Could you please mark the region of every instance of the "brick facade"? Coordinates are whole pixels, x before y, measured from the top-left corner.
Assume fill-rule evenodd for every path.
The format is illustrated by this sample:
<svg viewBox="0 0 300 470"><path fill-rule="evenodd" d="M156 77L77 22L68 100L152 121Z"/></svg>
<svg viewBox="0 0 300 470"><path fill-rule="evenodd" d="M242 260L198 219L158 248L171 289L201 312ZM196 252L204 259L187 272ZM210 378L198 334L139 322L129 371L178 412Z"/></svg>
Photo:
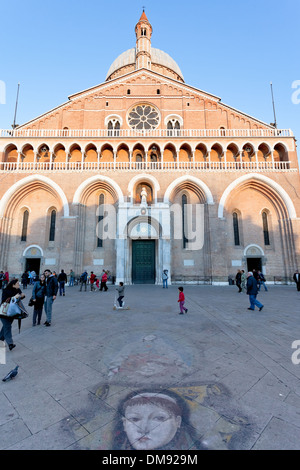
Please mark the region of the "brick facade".
<svg viewBox="0 0 300 470"><path fill-rule="evenodd" d="M152 282L161 283L162 269L169 269L170 282L205 282L224 283L240 269L247 270L256 261L269 279L290 278L300 263L300 181L295 139L291 130L279 130L222 103L220 98L186 84L178 66L165 52L151 49L152 28L144 12L136 27L136 48L123 54L114 62L104 83L71 96L66 103L12 131L1 131L0 138L1 185L0 190L0 268L18 276L38 258L41 270L48 267L56 271L73 269L78 276L84 269L100 274L103 268L108 269L116 279L131 283L134 239L155 240L155 267ZM99 198L102 193L105 203L115 211L116 236L107 239L105 233L99 247L96 230L99 219ZM203 237L203 245L195 247L184 242L178 235L183 219L184 224ZM55 211L55 240L49 240L51 215ZM21 240L25 210L29 213L25 240ZM141 191L144 186L148 193L146 207L141 204ZM197 225L195 214L197 205L201 205L201 225ZM184 201L193 208L194 213L182 212ZM141 231L147 228L147 236Z"/></svg>

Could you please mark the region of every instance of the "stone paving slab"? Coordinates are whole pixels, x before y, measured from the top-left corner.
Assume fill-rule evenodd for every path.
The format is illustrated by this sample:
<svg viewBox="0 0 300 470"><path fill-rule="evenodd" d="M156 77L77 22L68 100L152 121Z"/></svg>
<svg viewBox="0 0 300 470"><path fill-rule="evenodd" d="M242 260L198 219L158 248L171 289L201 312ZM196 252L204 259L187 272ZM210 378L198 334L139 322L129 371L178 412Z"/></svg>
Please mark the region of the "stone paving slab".
<svg viewBox="0 0 300 470"><path fill-rule="evenodd" d="M176 285L165 289L159 286L126 286L125 297L129 310L114 310L115 287L110 285L108 292L79 292L78 287L66 288L66 297L57 297L53 309L52 327L31 326L32 309L28 308L31 317L23 321L20 335L15 321L12 334L17 347L11 352L6 349L6 364L0 364L1 379L18 364L19 370L18 376L10 382L0 382L0 449L26 450L49 449L107 450L136 448L136 443L129 444L122 406L130 394L152 393L149 406L157 412L157 400L161 395L166 401L177 403L177 412L181 417L177 432L170 442L164 442L166 433L164 426L157 416L151 436L163 443L161 448L178 450L199 449L300 449L300 366L292 362L292 342L300 339L299 323L300 295L293 286L270 286L268 292L259 292L259 299L265 306L262 311L248 312L249 300L244 293L239 294L235 286L184 286L188 314L178 315L178 289ZM31 288L24 291L29 300ZM143 428L138 422L136 429Z"/></svg>

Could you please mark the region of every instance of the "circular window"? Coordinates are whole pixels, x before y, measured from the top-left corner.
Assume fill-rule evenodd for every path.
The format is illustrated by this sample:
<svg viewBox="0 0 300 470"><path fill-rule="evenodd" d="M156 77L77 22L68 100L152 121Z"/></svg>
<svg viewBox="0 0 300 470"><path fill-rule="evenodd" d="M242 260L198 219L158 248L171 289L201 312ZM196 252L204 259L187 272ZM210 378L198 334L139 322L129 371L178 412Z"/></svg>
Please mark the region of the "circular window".
<svg viewBox="0 0 300 470"><path fill-rule="evenodd" d="M129 112L128 119L129 126L133 129L140 130L151 130L156 129L159 124L160 119L158 111L154 107L150 105L137 105Z"/></svg>

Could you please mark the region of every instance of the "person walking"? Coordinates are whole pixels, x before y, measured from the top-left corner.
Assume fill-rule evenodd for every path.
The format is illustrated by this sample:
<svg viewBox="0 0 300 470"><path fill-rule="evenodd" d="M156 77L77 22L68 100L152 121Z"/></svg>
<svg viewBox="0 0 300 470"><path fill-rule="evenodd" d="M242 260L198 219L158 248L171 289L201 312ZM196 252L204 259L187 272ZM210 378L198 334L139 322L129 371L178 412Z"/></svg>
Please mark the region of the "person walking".
<svg viewBox="0 0 300 470"><path fill-rule="evenodd" d="M103 270L101 280L100 292L101 291L104 289L106 292L108 289L108 288L106 284L107 282L107 274L105 270Z"/></svg>
<svg viewBox="0 0 300 470"><path fill-rule="evenodd" d="M92 271L90 275L90 280L91 292L96 290L94 283L95 283L96 277L96 276L93 271Z"/></svg>
<svg viewBox="0 0 300 470"><path fill-rule="evenodd" d="M180 310L179 314L183 314L188 312L188 309L184 307L185 301L185 296L183 292L183 287L178 287L179 292L179 296L178 303L179 301Z"/></svg>
<svg viewBox="0 0 300 470"><path fill-rule="evenodd" d="M80 279L80 291L82 291L83 283L85 286L85 292L87 289L87 272L86 270L81 274Z"/></svg>
<svg viewBox="0 0 300 470"><path fill-rule="evenodd" d="M123 282L120 282L118 287L116 287L116 291L117 290L119 296L117 300L119 302L119 306L122 307L123 307L123 299L125 295L125 287Z"/></svg>
<svg viewBox="0 0 300 470"><path fill-rule="evenodd" d="M300 291L300 274L298 270L294 273L293 278L294 282L296 283L297 291Z"/></svg>
<svg viewBox="0 0 300 470"><path fill-rule="evenodd" d="M1 269L0 274L0 289L2 289L2 285L4 277L4 273Z"/></svg>
<svg viewBox="0 0 300 470"><path fill-rule="evenodd" d="M46 279L44 274L41 274L40 279L35 282L32 292L32 299L34 304L33 317L33 321L32 326L39 325L40 325L44 303L46 291Z"/></svg>
<svg viewBox="0 0 300 470"><path fill-rule="evenodd" d="M33 286L36 278L36 273L33 269L31 272L31 283Z"/></svg>
<svg viewBox="0 0 300 470"><path fill-rule="evenodd" d="M48 327L51 326L52 315L52 311L53 303L56 298L56 297L58 290L58 282L57 277L53 275L49 269L46 269L44 272L46 280L46 300L44 306L45 311L46 315L46 322L43 324Z"/></svg>
<svg viewBox="0 0 300 470"><path fill-rule="evenodd" d="M28 277L28 273L25 271L24 271L21 277L21 281L22 283L23 289L26 289L28 284L29 279Z"/></svg>
<svg viewBox="0 0 300 470"><path fill-rule="evenodd" d="M15 318L11 317L2 316L1 321L3 326L0 332L0 340L5 341L8 345L10 351L17 346L13 343L12 332L12 324ZM14 279L8 283L7 287L3 290L2 295L1 304L7 300L13 298L13 297L22 299L26 297L22 292L20 288L19 279Z"/></svg>
<svg viewBox="0 0 300 470"><path fill-rule="evenodd" d="M65 284L67 281L67 276L63 269L62 269L60 274L58 276L58 280L57 278L59 285L59 295L62 296L62 295L65 296Z"/></svg>
<svg viewBox="0 0 300 470"><path fill-rule="evenodd" d="M3 280L2 283L2 289L4 289L8 286L9 282L9 273L6 271L4 274Z"/></svg>
<svg viewBox="0 0 300 470"><path fill-rule="evenodd" d="M71 268L69 275L69 285L70 287L74 286L75 274L73 270Z"/></svg>
<svg viewBox="0 0 300 470"><path fill-rule="evenodd" d="M260 312L264 307L264 305L262 304L256 299L258 291L257 282L254 276L253 277L253 272L248 272L247 277L247 295L249 295L250 307L247 309L254 311L255 309L255 304L258 308Z"/></svg>
<svg viewBox="0 0 300 470"><path fill-rule="evenodd" d="M168 270L163 270L162 278L163 282L163 288L168 288Z"/></svg>
<svg viewBox="0 0 300 470"><path fill-rule="evenodd" d="M239 290L238 289L238 293L242 292L241 283L242 282L241 279L242 275L241 270L238 270L236 276L235 281L236 279L236 284Z"/></svg>
<svg viewBox="0 0 300 470"><path fill-rule="evenodd" d="M265 285L266 280L263 274L259 269L258 272L258 280L259 278L258 287L258 292L260 291L261 285L263 285L266 292L268 291L266 284Z"/></svg>

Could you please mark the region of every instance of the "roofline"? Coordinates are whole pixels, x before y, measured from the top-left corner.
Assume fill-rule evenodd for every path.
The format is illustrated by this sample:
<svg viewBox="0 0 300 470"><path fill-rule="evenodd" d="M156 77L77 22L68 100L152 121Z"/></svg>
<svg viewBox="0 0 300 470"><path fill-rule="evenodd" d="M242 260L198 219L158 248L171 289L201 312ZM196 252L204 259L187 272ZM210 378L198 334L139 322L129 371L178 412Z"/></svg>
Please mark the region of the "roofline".
<svg viewBox="0 0 300 470"><path fill-rule="evenodd" d="M34 118L22 124L15 128L18 129L19 129L31 123L32 122L37 120L48 114L53 112L66 105L70 103L70 101L69 101L62 103L62 104L55 107L46 112L41 114Z"/></svg>
<svg viewBox="0 0 300 470"><path fill-rule="evenodd" d="M150 70L145 68L140 68L142 69L135 70L115 78L108 81L105 81L97 85L77 93L67 96L70 100L80 94L85 93L89 93L94 89L101 86L110 84L124 78L124 77L128 77L133 74L142 72L145 73L153 74L163 78L165 80L171 81L181 86L191 88L202 94L208 95L215 99L216 100L220 101L222 99L221 98L208 92L206 92L190 85L188 85L184 82L175 79L170 77L167 77L155 71Z"/></svg>
<svg viewBox="0 0 300 470"><path fill-rule="evenodd" d="M105 87L109 86L113 83L124 79L128 77L133 74L142 73L152 74L162 78L167 81L174 82L178 86L191 89L200 94L210 97L221 105L238 113L241 114L270 128L274 128L269 124L265 123L265 122L246 113L226 104L221 101L221 98L208 92L202 90L175 79L168 77L151 70L145 68L141 68L141 69L129 72L121 76L108 81L103 82L99 84L77 93L68 96L68 101L65 102L36 117L17 127L17 129L21 128L41 118L46 115L55 111L65 106L75 99L82 95L89 94L94 90L100 87L106 86Z"/></svg>

